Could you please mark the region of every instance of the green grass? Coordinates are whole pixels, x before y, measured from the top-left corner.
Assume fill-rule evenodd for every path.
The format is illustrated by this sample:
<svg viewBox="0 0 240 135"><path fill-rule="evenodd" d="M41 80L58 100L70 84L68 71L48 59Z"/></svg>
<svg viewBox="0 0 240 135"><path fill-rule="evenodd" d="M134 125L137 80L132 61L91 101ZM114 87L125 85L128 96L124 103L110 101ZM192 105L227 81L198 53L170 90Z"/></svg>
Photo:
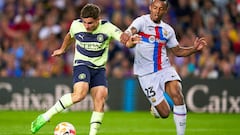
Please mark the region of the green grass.
<svg viewBox="0 0 240 135"><path fill-rule="evenodd" d="M123 112L114 112L110 111L105 113L104 120L98 135L176 135L175 130L172 113L168 119L155 119L147 112L135 112L131 113ZM186 131L186 135L240 135L240 114L204 114L188 113L187 127ZM0 135L30 135L30 125L31 121L35 119L41 112L31 111L0 111ZM88 135L89 125L89 121L91 116L91 112L69 112L65 113L61 113L53 117L50 122L40 129L40 131L35 135L53 135L53 129L59 122L63 121L67 121L73 124L77 131L77 135Z"/></svg>

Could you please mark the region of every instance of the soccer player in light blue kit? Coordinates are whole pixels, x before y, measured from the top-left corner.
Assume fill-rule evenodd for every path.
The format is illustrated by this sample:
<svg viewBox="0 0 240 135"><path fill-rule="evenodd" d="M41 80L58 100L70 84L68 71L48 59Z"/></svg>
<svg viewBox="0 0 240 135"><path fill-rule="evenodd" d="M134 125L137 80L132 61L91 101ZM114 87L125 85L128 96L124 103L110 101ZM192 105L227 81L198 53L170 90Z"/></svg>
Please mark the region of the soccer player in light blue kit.
<svg viewBox="0 0 240 135"><path fill-rule="evenodd" d="M35 133L51 119L51 117L69 107L75 103L82 101L90 91L91 95L93 99L94 109L91 117L90 124L90 130L89 135L96 135L101 124L103 119L104 113L104 104L108 95L108 91L106 78L105 67L108 57L109 42L113 39L120 41L120 37L122 33L122 31L110 22L101 20L100 17L100 9L97 5L91 4L86 4L81 11L81 19L74 20L72 23L69 31L66 35L60 49L55 50L51 56L59 56L65 53L68 47L75 41L75 52L73 64L73 93L69 93L62 96L56 103L56 104L44 113L39 115L31 124L31 132ZM133 44L139 42L130 37L128 44Z"/></svg>
<svg viewBox="0 0 240 135"><path fill-rule="evenodd" d="M151 108L152 114L156 117L168 118L171 109L164 96L165 92L170 96L174 103L173 107L174 119L177 131L177 135L185 135L187 111L182 92L181 79L174 68L172 67L168 57L167 49L169 49L174 55L184 57L188 56L201 50L207 45L205 38L196 38L194 42L192 47L185 47L181 46L177 40L173 28L162 20L163 15L167 13L168 5L168 0L153 0L149 6L150 14L143 15L135 19L125 32L121 37L122 42L127 41L131 35L137 34L141 36L141 42L135 45L131 45L126 47L135 47L134 72L137 75L142 89L152 106Z"/></svg>

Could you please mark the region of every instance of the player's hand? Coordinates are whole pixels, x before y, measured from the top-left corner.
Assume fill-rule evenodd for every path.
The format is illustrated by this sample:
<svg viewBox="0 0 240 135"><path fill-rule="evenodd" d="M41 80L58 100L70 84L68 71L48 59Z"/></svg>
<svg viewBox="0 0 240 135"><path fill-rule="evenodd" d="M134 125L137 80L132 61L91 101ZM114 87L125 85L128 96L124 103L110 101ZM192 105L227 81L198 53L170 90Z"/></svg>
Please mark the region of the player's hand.
<svg viewBox="0 0 240 135"><path fill-rule="evenodd" d="M126 44L131 37L131 35L129 33L123 32L120 37L120 42L124 44Z"/></svg>
<svg viewBox="0 0 240 135"><path fill-rule="evenodd" d="M207 43L205 38L204 37L200 38L197 37L194 42L194 46L197 51L198 51L202 50L206 45L207 47Z"/></svg>
<svg viewBox="0 0 240 135"><path fill-rule="evenodd" d="M51 56L59 56L65 53L65 51L61 49L58 49L54 51Z"/></svg>
<svg viewBox="0 0 240 135"><path fill-rule="evenodd" d="M131 36L129 40L128 41L127 40L126 47L131 48L135 46L136 44L140 43L140 42L142 39L140 35L136 34L132 36Z"/></svg>
<svg viewBox="0 0 240 135"><path fill-rule="evenodd" d="M141 43L139 42L143 39L142 38L140 35L136 34L130 37L133 44L134 44Z"/></svg>

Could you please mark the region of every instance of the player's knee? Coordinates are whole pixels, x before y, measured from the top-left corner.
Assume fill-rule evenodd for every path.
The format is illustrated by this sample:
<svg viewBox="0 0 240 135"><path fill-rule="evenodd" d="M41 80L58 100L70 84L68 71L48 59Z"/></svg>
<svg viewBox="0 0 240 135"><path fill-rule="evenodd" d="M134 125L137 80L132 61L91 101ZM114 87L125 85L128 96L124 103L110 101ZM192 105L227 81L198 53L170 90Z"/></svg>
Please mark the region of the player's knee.
<svg viewBox="0 0 240 135"><path fill-rule="evenodd" d="M161 118L164 119L168 118L170 116L168 115L161 115Z"/></svg>
<svg viewBox="0 0 240 135"><path fill-rule="evenodd" d="M161 118L168 118L171 111L169 107L167 105L166 107L164 106L160 108L156 108L156 109L158 112Z"/></svg>
<svg viewBox="0 0 240 135"><path fill-rule="evenodd" d="M181 90L175 90L171 92L171 97L175 105L179 104L183 104L183 102L184 98Z"/></svg>
<svg viewBox="0 0 240 135"><path fill-rule="evenodd" d="M165 110L163 111L162 111L159 113L162 119L163 118L164 119L169 117L170 111L171 110Z"/></svg>
<svg viewBox="0 0 240 135"><path fill-rule="evenodd" d="M79 102L83 100L86 96L87 95L82 93L82 94L73 93L72 96L73 103L74 102Z"/></svg>
<svg viewBox="0 0 240 135"><path fill-rule="evenodd" d="M104 103L107 98L107 94L108 95L107 91L101 91L103 92L99 92L92 95L94 95L93 98L94 102L101 103L99 104L104 104Z"/></svg>
<svg viewBox="0 0 240 135"><path fill-rule="evenodd" d="M156 110L162 119L163 118L168 118L171 111L171 110L168 104L164 99L161 103L156 106L155 105Z"/></svg>
<svg viewBox="0 0 240 135"><path fill-rule="evenodd" d="M182 104L183 104L183 100L184 98L182 92L182 87L180 82L178 81L170 81L172 82L168 82L166 85L166 91L167 91L169 95L172 99L175 105Z"/></svg>

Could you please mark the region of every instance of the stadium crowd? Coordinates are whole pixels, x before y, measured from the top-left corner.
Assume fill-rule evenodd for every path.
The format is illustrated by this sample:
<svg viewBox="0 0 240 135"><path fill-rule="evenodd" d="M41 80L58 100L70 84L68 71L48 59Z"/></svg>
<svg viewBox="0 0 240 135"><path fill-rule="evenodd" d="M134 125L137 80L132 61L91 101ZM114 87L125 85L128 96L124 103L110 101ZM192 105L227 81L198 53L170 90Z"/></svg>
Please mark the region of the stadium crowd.
<svg viewBox="0 0 240 135"><path fill-rule="evenodd" d="M0 0L0 77L49 77L72 76L72 65L74 46L62 58L58 57L51 57L51 53L60 46L66 33L67 33L72 20L79 18L79 14L82 7L88 2L98 4L102 10L102 18L110 21L124 31L136 17L148 13L148 7L150 0ZM209 47L198 53L189 57L175 57L170 54L170 59L182 78L190 77L205 78L240 78L240 0L169 0L170 4L169 11L165 19L176 31L180 44L187 46L191 46L196 36L206 36ZM128 49L120 43L115 41L110 43L109 52L109 60L107 64L107 74L111 77L120 78L133 76L132 72L132 68L134 53L134 49Z"/></svg>

